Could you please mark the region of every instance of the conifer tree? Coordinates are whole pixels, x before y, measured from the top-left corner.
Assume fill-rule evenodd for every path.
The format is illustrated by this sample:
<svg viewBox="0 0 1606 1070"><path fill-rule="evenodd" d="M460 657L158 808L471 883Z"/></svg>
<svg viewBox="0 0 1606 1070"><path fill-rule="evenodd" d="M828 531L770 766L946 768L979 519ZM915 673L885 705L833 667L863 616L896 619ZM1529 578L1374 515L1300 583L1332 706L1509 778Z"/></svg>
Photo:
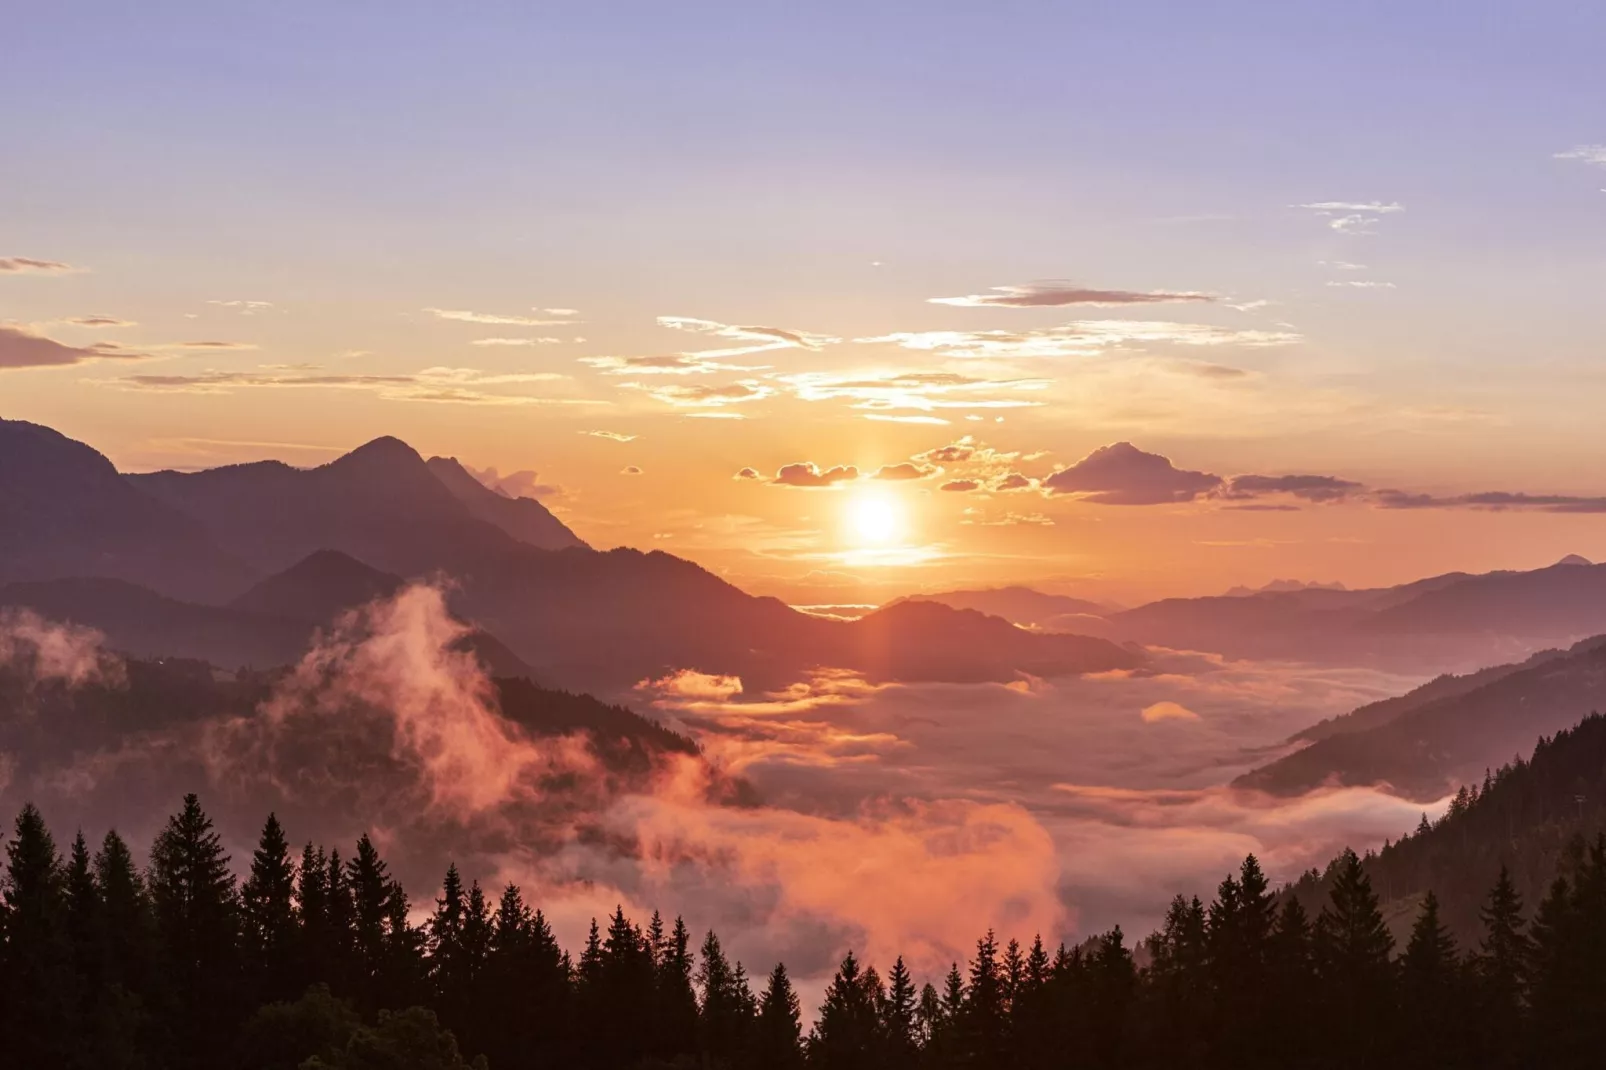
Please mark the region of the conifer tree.
<svg viewBox="0 0 1606 1070"><path fill-rule="evenodd" d="M0 886L0 901L4 908L4 942L0 944L0 1053L19 1067L69 1066L77 1033L80 982L75 970L65 872L54 842L38 809L27 803L14 822L14 837L6 845L6 867Z"/></svg>
<svg viewBox="0 0 1606 1070"><path fill-rule="evenodd" d="M889 1067L911 1066L917 1053L916 1024L917 994L912 976L900 955L889 972L885 998L879 1010L880 1028L884 1048L883 1063Z"/></svg>
<svg viewBox="0 0 1606 1070"><path fill-rule="evenodd" d="M152 846L149 887L166 979L167 996L165 1032L173 1044L167 1059L175 1067L209 1065L218 1052L229 1050L235 1024L244 1011L239 943L240 917L235 881L221 839L194 794L188 794L179 813L170 818Z"/></svg>
<svg viewBox="0 0 1606 1070"><path fill-rule="evenodd" d="M260 834L258 845L253 854L250 873L240 890L242 931L246 962L256 978L255 999L258 1003L288 999L298 992L298 927L294 899L295 872L286 838L276 816L270 813Z"/></svg>
<svg viewBox="0 0 1606 1070"><path fill-rule="evenodd" d="M778 964L772 972L760 1000L752 1050L749 1065L755 1068L773 1068L777 1070L798 1070L803 1064L800 1002L792 987L784 964Z"/></svg>
<svg viewBox="0 0 1606 1070"><path fill-rule="evenodd" d="M1480 912L1484 932L1475 964L1479 993L1479 1018L1486 1056L1497 1066L1516 1065L1521 1061L1520 1036L1525 1011L1531 943L1524 929L1521 898L1512 883L1508 869L1502 864L1497 880Z"/></svg>
<svg viewBox="0 0 1606 1070"><path fill-rule="evenodd" d="M1328 905L1324 906L1315 925L1313 947L1317 975L1322 985L1327 1036L1335 1041L1341 1037L1353 1037L1362 1052L1374 1055L1393 1041L1393 980L1390 957L1394 942L1380 914L1378 899L1357 855L1347 849L1335 863L1335 878Z"/></svg>
<svg viewBox="0 0 1606 1070"><path fill-rule="evenodd" d="M880 1050L879 1024L875 1000L857 959L850 950L826 989L815 1027L808 1044L809 1065L838 1070L874 1070L879 1066Z"/></svg>
<svg viewBox="0 0 1606 1070"><path fill-rule="evenodd" d="M106 989L117 988L148 1003L155 965L156 940L152 910L145 884L126 843L116 831L107 832L92 862L93 877L99 902L99 917L95 942L100 956L96 976Z"/></svg>

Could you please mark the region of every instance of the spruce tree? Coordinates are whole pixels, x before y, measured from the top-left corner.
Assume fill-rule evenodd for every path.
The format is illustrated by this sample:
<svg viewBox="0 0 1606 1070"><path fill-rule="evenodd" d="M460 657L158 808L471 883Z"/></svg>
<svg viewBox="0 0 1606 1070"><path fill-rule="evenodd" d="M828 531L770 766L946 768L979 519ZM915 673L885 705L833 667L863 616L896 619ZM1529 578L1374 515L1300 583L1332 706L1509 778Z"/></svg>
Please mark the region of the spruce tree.
<svg viewBox="0 0 1606 1070"><path fill-rule="evenodd" d="M298 946L298 920L295 913L295 870L286 838L276 816L270 813L262 829L257 847L253 853L250 874L241 888L240 896L244 951L248 967L255 979L254 1000L259 1003L287 999L299 993Z"/></svg>
<svg viewBox="0 0 1606 1070"><path fill-rule="evenodd" d="M792 987L784 964L778 963L772 972L760 1000L750 1064L753 1068L773 1068L777 1070L797 1070L803 1063L800 1002Z"/></svg>
<svg viewBox="0 0 1606 1070"><path fill-rule="evenodd" d="M879 1023L875 1001L857 959L850 950L826 989L815 1027L808 1044L808 1057L810 1065L837 1070L877 1070L880 1064Z"/></svg>
<svg viewBox="0 0 1606 1070"><path fill-rule="evenodd" d="M4 907L4 941L0 945L0 1053L18 1067L70 1066L80 1031L79 1005L81 991L74 965L66 875L52 837L38 809L27 803L14 822L14 837L6 844L6 868L0 887L0 901Z"/></svg>
<svg viewBox="0 0 1606 1070"><path fill-rule="evenodd" d="M1357 855L1347 849L1335 863L1335 878L1328 905L1324 906L1315 925L1313 947L1317 974L1322 987L1326 1034L1332 1044L1349 1037L1368 1058L1375 1058L1393 1042L1393 979L1390 956L1394 943L1380 913L1378 899Z"/></svg>
<svg viewBox="0 0 1606 1070"><path fill-rule="evenodd" d="M160 945L167 991L165 1031L171 1044L167 1062L176 1067L214 1065L219 1052L229 1050L235 1026L245 1009L239 942L240 916L234 877L219 837L194 794L188 794L179 813L171 817L152 847L149 887Z"/></svg>
<svg viewBox="0 0 1606 1070"><path fill-rule="evenodd" d="M916 1026L917 993L911 975L901 956L896 959L888 977L885 999L879 1009L881 1035L884 1048L884 1064L889 1067L911 1066L917 1053Z"/></svg>
<svg viewBox="0 0 1606 1070"><path fill-rule="evenodd" d="M1486 1057L1496 1066L1516 1065L1522 1060L1521 1037L1525 1013L1529 963L1532 947L1524 928L1521 899L1511 881L1509 871L1502 864L1497 880L1480 912L1484 932L1475 964L1479 994L1479 1019Z"/></svg>

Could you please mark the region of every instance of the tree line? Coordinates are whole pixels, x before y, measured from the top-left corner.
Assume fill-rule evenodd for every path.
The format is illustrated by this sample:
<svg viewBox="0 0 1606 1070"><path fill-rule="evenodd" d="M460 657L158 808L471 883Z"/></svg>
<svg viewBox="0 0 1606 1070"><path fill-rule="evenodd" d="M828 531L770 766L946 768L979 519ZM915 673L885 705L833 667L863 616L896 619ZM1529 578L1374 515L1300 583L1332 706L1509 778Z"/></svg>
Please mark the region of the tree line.
<svg viewBox="0 0 1606 1070"><path fill-rule="evenodd" d="M784 964L752 979L711 931L696 945L682 920L635 923L620 909L592 930L576 958L560 947L545 917L511 884L493 895L449 867L427 920L415 925L408 897L367 835L346 856L310 844L295 853L275 816L267 818L243 882L193 794L158 834L143 868L115 830L92 849L80 833L62 855L37 808L17 815L0 886L0 1056L16 1067L289 1070L444 1070L461 1067L732 1070L1014 1070L1212 1067L1598 1067L1606 1038L1606 837L1573 840L1531 920L1505 870L1483 898L1479 939L1460 948L1426 893L1405 946L1397 950L1362 860L1347 851L1330 868L1330 893L1312 918L1297 896L1275 893L1253 855L1220 884L1212 901L1176 897L1160 930L1132 949L1119 928L1071 948L982 936L967 964L954 963L940 983L919 984L900 957L882 972L849 953L840 964L807 1031Z"/></svg>

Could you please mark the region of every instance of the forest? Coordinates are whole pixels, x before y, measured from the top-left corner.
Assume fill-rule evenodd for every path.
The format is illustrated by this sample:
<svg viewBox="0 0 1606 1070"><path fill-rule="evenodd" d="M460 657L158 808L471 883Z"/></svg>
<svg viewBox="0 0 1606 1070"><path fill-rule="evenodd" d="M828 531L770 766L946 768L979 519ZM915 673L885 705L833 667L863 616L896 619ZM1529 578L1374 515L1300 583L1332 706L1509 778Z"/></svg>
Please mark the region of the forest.
<svg viewBox="0 0 1606 1070"><path fill-rule="evenodd" d="M348 856L310 844L295 852L277 818L268 816L242 882L197 796L189 795L155 839L144 868L115 830L93 847L79 833L62 853L39 810L24 806L8 839L0 914L0 1050L15 1067L305 1070L480 1067L683 1068L866 1070L873 1068L1363 1067L1598 1067L1606 1025L1606 836L1568 841L1551 885L1530 913L1504 867L1482 897L1478 938L1462 947L1444 924L1436 896L1426 893L1404 948L1394 946L1364 861L1347 850L1328 868L1326 899L1312 915L1295 895L1274 890L1253 855L1221 882L1210 902L1177 896L1161 929L1134 949L1119 928L1070 948L982 935L971 959L920 985L900 958L882 968L846 954L807 1027L784 963L756 977L728 959L713 931L696 942L681 919L633 921L621 909L592 930L577 957L561 948L542 912L513 885L491 893L450 867L423 923L370 837L361 838Z"/></svg>

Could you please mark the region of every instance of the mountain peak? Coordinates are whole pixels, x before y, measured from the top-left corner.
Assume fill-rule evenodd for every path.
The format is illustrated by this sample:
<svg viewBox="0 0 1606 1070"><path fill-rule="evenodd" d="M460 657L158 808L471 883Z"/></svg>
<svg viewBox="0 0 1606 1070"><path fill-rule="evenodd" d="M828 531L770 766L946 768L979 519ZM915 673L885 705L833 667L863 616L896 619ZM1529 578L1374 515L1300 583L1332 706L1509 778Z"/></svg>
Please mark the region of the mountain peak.
<svg viewBox="0 0 1606 1070"><path fill-rule="evenodd" d="M1593 566L1592 561L1578 554L1568 554L1554 564L1557 566Z"/></svg>
<svg viewBox="0 0 1606 1070"><path fill-rule="evenodd" d="M401 439L391 436L382 436L366 443L341 456L326 466L330 468L359 466L365 469L393 469L423 464L423 459L419 453Z"/></svg>

